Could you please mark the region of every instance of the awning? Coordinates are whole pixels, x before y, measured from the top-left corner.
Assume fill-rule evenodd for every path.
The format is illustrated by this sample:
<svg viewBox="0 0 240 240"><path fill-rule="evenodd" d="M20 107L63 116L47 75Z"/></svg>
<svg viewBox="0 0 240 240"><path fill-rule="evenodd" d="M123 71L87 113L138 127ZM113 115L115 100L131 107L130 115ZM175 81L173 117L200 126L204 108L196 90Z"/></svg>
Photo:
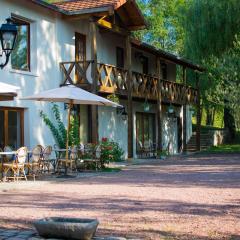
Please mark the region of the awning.
<svg viewBox="0 0 240 240"><path fill-rule="evenodd" d="M14 97L18 96L17 95L17 90L21 89L20 88L16 86L0 82L0 101L5 101L14 100Z"/></svg>

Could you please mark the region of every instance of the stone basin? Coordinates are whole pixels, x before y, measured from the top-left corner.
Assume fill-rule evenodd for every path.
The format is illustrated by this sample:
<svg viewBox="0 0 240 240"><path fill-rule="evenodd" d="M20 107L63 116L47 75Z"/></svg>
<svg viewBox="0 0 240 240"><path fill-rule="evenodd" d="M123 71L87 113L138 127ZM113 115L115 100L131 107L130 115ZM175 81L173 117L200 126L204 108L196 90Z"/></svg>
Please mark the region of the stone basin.
<svg viewBox="0 0 240 240"><path fill-rule="evenodd" d="M72 239L83 240L88 240L92 239L96 231L97 227L99 223L97 219L72 218L63 218L54 217L50 218L47 218L39 220L34 222L34 225L38 232L41 237L50 238Z"/></svg>

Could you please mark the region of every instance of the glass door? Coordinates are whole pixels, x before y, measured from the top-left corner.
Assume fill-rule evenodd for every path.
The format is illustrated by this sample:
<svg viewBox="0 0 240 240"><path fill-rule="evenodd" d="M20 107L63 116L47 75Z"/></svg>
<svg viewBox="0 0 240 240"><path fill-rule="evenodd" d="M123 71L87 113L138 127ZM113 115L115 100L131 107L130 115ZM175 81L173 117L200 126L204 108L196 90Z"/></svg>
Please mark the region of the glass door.
<svg viewBox="0 0 240 240"><path fill-rule="evenodd" d="M84 65L86 60L86 36L82 34L76 32L75 35L75 61L78 62L79 68L75 68L75 79L76 83L83 83L84 78L83 77L82 73L84 72L80 71L84 69Z"/></svg>
<svg viewBox="0 0 240 240"><path fill-rule="evenodd" d="M2 149L6 146L9 146L15 150L24 145L24 137L23 135L24 131L23 126L25 125L23 124L24 118L23 120L24 114L24 110L22 109L8 108L0 108L0 146Z"/></svg>
<svg viewBox="0 0 240 240"><path fill-rule="evenodd" d="M147 113L136 113L136 128L137 146L137 152L139 152L142 147L149 147L149 144L154 144L155 142L155 114Z"/></svg>

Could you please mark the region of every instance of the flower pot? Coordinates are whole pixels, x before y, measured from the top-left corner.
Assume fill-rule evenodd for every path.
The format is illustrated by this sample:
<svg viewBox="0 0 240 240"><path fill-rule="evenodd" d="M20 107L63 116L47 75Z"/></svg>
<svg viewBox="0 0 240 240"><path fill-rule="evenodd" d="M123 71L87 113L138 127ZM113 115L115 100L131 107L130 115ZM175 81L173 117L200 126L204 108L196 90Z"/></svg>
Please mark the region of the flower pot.
<svg viewBox="0 0 240 240"><path fill-rule="evenodd" d="M38 232L41 237L50 238L72 239L81 240L91 240L94 235L96 231L97 227L99 223L97 219L92 219L72 218L61 218L55 217L51 218L47 218L39 220L33 223Z"/></svg>

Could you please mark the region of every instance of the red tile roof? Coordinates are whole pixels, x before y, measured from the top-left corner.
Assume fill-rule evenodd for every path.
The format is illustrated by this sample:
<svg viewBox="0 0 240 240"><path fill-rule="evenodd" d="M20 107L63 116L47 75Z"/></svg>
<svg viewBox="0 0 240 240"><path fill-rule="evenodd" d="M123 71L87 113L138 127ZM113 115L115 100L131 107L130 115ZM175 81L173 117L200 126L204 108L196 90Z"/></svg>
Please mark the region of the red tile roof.
<svg viewBox="0 0 240 240"><path fill-rule="evenodd" d="M116 9L123 5L128 0L70 0L66 1L62 1L54 3L51 3L59 9L62 10L69 12L76 12L82 10L90 9L95 8L107 7L111 7L114 9Z"/></svg>

